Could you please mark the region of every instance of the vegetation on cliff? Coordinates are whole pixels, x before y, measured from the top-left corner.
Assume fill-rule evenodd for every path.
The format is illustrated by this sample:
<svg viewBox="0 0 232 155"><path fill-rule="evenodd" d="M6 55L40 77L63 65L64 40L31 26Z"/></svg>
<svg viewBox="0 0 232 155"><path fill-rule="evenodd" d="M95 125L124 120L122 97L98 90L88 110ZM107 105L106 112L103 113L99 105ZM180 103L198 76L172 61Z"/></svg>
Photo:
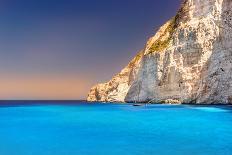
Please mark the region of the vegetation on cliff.
<svg viewBox="0 0 232 155"><path fill-rule="evenodd" d="M164 32L165 33L162 33L158 39L154 42L150 49L150 53L156 52L160 52L166 49L170 45L172 40L172 36L175 31L175 29L177 26L177 22L178 16L176 16L174 17L170 20L168 25Z"/></svg>

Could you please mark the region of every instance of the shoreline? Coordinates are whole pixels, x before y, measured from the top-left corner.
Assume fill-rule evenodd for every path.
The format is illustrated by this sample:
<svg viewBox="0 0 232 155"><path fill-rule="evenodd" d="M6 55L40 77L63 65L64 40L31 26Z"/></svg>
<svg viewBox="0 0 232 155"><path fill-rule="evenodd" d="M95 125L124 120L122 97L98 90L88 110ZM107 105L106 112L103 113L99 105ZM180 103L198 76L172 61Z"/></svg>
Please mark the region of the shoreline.
<svg viewBox="0 0 232 155"><path fill-rule="evenodd" d="M140 102L135 103L129 102L131 103L123 102L91 102L84 100L0 100L0 107L14 106L18 106L37 105L86 105L95 105L99 104L104 105L132 105L138 104L142 106L156 105L179 106L200 106L209 107L213 106L228 107L232 107L232 104L200 104L184 103L180 104L156 103L138 103Z"/></svg>

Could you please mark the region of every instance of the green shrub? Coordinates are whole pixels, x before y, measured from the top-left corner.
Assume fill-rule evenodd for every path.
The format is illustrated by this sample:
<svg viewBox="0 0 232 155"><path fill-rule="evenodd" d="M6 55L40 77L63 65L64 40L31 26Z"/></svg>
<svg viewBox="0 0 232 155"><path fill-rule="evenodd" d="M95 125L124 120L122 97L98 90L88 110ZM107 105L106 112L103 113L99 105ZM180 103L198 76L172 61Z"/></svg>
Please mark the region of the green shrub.
<svg viewBox="0 0 232 155"><path fill-rule="evenodd" d="M177 19L178 17L176 16L171 19L169 24L162 35L154 42L150 49L150 53L155 52L159 52L165 50L170 44L172 40L172 37L176 27L177 27ZM170 35L164 40L161 39L168 33Z"/></svg>

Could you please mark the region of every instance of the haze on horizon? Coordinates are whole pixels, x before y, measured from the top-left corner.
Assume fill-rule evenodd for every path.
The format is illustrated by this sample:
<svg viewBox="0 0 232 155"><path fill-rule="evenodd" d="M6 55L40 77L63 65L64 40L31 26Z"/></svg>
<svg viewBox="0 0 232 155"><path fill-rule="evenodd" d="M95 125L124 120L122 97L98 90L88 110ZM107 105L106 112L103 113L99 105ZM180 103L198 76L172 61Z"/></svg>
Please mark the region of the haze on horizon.
<svg viewBox="0 0 232 155"><path fill-rule="evenodd" d="M0 6L1 18L0 31L0 99L85 99L91 86L97 83L106 81L128 64L128 63L145 44L147 39L154 34L157 29L167 20L175 15L180 5L180 0L103 0L99 1L89 0L0 0Z"/></svg>

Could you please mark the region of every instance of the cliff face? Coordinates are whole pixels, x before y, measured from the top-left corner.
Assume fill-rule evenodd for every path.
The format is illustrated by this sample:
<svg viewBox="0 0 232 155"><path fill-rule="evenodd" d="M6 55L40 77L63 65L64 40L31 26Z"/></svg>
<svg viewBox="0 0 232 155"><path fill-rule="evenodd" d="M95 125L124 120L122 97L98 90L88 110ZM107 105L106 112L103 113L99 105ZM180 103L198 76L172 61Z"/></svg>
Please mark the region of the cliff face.
<svg viewBox="0 0 232 155"><path fill-rule="evenodd" d="M228 104L232 102L232 0L185 0L182 4L181 8L175 17L174 17L165 24L160 29L147 43L144 49L131 61L129 65L125 68L109 82L95 86L90 90L87 101L122 102L164 102L197 103L211 104L216 103Z"/></svg>

